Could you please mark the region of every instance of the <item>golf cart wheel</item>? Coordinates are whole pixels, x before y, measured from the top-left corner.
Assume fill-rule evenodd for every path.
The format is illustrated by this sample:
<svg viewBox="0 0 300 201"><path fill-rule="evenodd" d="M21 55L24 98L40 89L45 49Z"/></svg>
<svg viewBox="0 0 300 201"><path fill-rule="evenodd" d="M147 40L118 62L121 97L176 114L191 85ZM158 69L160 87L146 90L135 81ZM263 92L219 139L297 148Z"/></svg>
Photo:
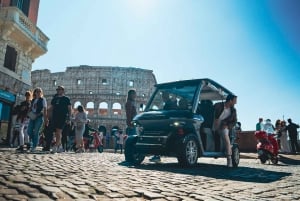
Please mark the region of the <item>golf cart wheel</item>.
<svg viewBox="0 0 300 201"><path fill-rule="evenodd" d="M131 163L136 166L140 165L144 159L145 157L145 155L141 154L136 152L135 146L135 142L131 139L127 139L126 142L124 153L125 155L125 159L126 161Z"/></svg>
<svg viewBox="0 0 300 201"><path fill-rule="evenodd" d="M238 167L240 159L240 152L238 147L237 146L233 146L232 149L232 163L233 167Z"/></svg>
<svg viewBox="0 0 300 201"><path fill-rule="evenodd" d="M197 163L198 157L198 153L199 147L197 142L197 138L193 135L187 135L183 142L181 147L180 148L180 152L178 157L177 158L180 165L180 166L187 167L191 167L196 165Z"/></svg>

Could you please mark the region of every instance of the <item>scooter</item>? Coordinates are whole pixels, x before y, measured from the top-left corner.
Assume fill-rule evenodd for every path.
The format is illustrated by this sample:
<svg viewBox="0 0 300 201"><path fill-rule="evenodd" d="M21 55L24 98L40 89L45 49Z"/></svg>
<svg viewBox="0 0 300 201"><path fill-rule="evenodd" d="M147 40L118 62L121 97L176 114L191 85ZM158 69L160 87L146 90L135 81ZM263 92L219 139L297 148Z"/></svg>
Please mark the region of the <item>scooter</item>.
<svg viewBox="0 0 300 201"><path fill-rule="evenodd" d="M255 134L256 139L258 140L257 149L258 157L260 160L262 164L265 164L269 159L273 164L277 164L278 162L278 154L279 148L278 143L276 139L276 135L274 134L269 134L265 131L256 131Z"/></svg>
<svg viewBox="0 0 300 201"><path fill-rule="evenodd" d="M97 131L91 133L91 134L93 137L93 139L91 143L89 139L84 137L83 140L85 149L87 150L92 149L97 149L99 153L102 153L103 151L103 142L102 144L103 137L102 133L96 132Z"/></svg>

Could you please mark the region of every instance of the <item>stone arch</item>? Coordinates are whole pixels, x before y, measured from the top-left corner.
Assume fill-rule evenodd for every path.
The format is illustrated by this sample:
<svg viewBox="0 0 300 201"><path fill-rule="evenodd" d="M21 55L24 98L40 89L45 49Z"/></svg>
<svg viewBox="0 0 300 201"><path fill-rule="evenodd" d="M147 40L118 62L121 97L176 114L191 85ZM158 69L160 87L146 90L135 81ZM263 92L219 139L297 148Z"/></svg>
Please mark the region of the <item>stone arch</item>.
<svg viewBox="0 0 300 201"><path fill-rule="evenodd" d="M108 103L106 102L102 102L99 104L99 108L98 111L99 115L105 116L108 115Z"/></svg>
<svg viewBox="0 0 300 201"><path fill-rule="evenodd" d="M112 109L112 114L115 115L121 115L121 113L122 107L120 103L116 102L114 104L113 102Z"/></svg>
<svg viewBox="0 0 300 201"><path fill-rule="evenodd" d="M74 110L77 110L77 107L80 105L82 105L80 101L75 101L73 107Z"/></svg>
<svg viewBox="0 0 300 201"><path fill-rule="evenodd" d="M86 106L86 110L88 115L90 115L94 114L94 102L91 101L87 103Z"/></svg>

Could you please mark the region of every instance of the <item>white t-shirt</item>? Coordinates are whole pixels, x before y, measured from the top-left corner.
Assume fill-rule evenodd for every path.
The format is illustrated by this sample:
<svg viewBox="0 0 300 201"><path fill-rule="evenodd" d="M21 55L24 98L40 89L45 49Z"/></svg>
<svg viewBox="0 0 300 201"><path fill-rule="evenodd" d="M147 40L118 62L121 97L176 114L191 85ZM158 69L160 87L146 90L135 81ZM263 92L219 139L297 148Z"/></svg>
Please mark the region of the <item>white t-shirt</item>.
<svg viewBox="0 0 300 201"><path fill-rule="evenodd" d="M217 121L215 125L214 123L213 130L219 129L220 125L221 125L221 121L225 119L231 115L231 109L229 108L225 108L224 106L224 109L220 116L219 117L218 121Z"/></svg>
<svg viewBox="0 0 300 201"><path fill-rule="evenodd" d="M219 118L220 122L221 121L225 119L231 115L231 111L230 108L224 108L223 112L222 113Z"/></svg>

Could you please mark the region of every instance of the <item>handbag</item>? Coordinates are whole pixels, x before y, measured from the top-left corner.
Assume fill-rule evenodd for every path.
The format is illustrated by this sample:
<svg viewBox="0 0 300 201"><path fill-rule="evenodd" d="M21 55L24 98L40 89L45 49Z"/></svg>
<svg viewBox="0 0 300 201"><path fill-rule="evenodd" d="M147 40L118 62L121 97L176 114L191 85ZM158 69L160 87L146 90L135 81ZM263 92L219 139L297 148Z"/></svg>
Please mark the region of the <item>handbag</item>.
<svg viewBox="0 0 300 201"><path fill-rule="evenodd" d="M32 120L35 120L38 116L38 115L31 111L26 115Z"/></svg>

